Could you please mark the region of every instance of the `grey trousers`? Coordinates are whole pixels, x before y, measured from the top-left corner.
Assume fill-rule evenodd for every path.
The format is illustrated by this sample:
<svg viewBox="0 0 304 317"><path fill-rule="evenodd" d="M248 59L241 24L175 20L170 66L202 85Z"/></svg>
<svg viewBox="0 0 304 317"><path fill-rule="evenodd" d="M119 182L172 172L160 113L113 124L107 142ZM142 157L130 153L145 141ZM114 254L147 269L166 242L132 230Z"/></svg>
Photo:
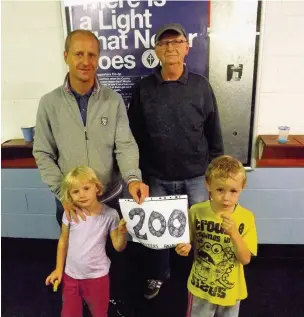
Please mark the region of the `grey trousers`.
<svg viewBox="0 0 304 317"><path fill-rule="evenodd" d="M192 301L190 298L190 302L189 313L187 317L238 317L239 313L240 301L236 301L238 302L233 306L221 306L214 304L210 303L207 301L203 299L193 296L192 297Z"/></svg>

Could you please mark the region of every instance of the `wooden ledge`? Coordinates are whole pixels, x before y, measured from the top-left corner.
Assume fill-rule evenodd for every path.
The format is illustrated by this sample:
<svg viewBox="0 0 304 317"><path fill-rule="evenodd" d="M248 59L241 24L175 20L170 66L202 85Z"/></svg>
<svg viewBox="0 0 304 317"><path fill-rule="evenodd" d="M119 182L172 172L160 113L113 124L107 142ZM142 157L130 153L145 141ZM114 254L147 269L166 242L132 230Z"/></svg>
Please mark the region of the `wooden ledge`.
<svg viewBox="0 0 304 317"><path fill-rule="evenodd" d="M18 159L2 159L1 162L1 168L37 168L36 162L34 158L20 158Z"/></svg>
<svg viewBox="0 0 304 317"><path fill-rule="evenodd" d="M1 168L37 168L35 160L32 154L33 147L33 143L27 143L22 139L13 139L5 142L1 144Z"/></svg>
<svg viewBox="0 0 304 317"><path fill-rule="evenodd" d="M257 160L257 167L304 167L304 159L260 159L262 160Z"/></svg>
<svg viewBox="0 0 304 317"><path fill-rule="evenodd" d="M304 135L289 135L287 143L282 144L277 141L278 135L260 135L257 140L257 167L304 167Z"/></svg>

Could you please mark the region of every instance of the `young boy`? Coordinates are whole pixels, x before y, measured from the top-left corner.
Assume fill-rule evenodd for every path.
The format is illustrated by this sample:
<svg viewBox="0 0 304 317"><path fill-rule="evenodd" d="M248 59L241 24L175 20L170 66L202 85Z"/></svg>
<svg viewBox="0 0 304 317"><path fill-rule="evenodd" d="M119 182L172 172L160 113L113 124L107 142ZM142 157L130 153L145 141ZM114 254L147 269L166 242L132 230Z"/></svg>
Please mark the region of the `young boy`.
<svg viewBox="0 0 304 317"><path fill-rule="evenodd" d="M210 200L193 205L189 213L189 221L191 236L191 241L194 248L195 258L188 281L188 289L190 293L188 316L195 317L203 316L208 317L238 317L240 301L247 297L247 291L243 267L250 262L252 255L257 255L257 235L254 216L251 212L238 204L239 197L246 184L246 172L242 164L232 157L225 155L213 160L209 165L206 172L206 187L210 194ZM180 244L175 248L178 255L187 256L191 248L191 244Z"/></svg>

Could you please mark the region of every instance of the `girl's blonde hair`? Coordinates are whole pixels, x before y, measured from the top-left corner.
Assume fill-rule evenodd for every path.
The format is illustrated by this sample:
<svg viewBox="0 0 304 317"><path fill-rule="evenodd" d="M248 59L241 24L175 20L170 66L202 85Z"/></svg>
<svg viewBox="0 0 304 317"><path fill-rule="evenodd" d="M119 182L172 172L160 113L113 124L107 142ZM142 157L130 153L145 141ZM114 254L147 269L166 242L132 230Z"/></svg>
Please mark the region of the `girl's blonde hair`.
<svg viewBox="0 0 304 317"><path fill-rule="evenodd" d="M104 186L103 185L97 177L97 176L93 169L89 167L85 166L80 166L73 169L67 174L65 176L62 182L61 187L61 200L62 202L66 202L73 203L72 196L71 198L70 192L74 186L79 186L81 182L84 182L93 183L97 186L98 190L97 195L101 195L102 194L104 190Z"/></svg>
<svg viewBox="0 0 304 317"><path fill-rule="evenodd" d="M207 184L211 184L212 179L221 179L234 178L237 174L242 173L243 175L243 187L245 186L247 182L247 178L246 171L244 167L241 162L231 156L227 155L223 155L216 158L209 164L205 174L205 177Z"/></svg>

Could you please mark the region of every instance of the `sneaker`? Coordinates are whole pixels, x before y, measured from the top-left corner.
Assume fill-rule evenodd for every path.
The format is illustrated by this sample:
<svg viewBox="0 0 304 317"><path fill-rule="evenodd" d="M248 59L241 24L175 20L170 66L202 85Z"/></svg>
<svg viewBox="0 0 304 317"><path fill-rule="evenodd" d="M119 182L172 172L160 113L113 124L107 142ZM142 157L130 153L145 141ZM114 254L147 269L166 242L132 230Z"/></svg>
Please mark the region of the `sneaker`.
<svg viewBox="0 0 304 317"><path fill-rule="evenodd" d="M144 296L147 299L152 299L157 296L163 283L163 281L151 279L149 280L147 280L147 287L145 291Z"/></svg>
<svg viewBox="0 0 304 317"><path fill-rule="evenodd" d="M111 317L134 317L134 314L133 309L132 309L122 301L120 300L110 299L109 301L109 305L108 316Z"/></svg>

